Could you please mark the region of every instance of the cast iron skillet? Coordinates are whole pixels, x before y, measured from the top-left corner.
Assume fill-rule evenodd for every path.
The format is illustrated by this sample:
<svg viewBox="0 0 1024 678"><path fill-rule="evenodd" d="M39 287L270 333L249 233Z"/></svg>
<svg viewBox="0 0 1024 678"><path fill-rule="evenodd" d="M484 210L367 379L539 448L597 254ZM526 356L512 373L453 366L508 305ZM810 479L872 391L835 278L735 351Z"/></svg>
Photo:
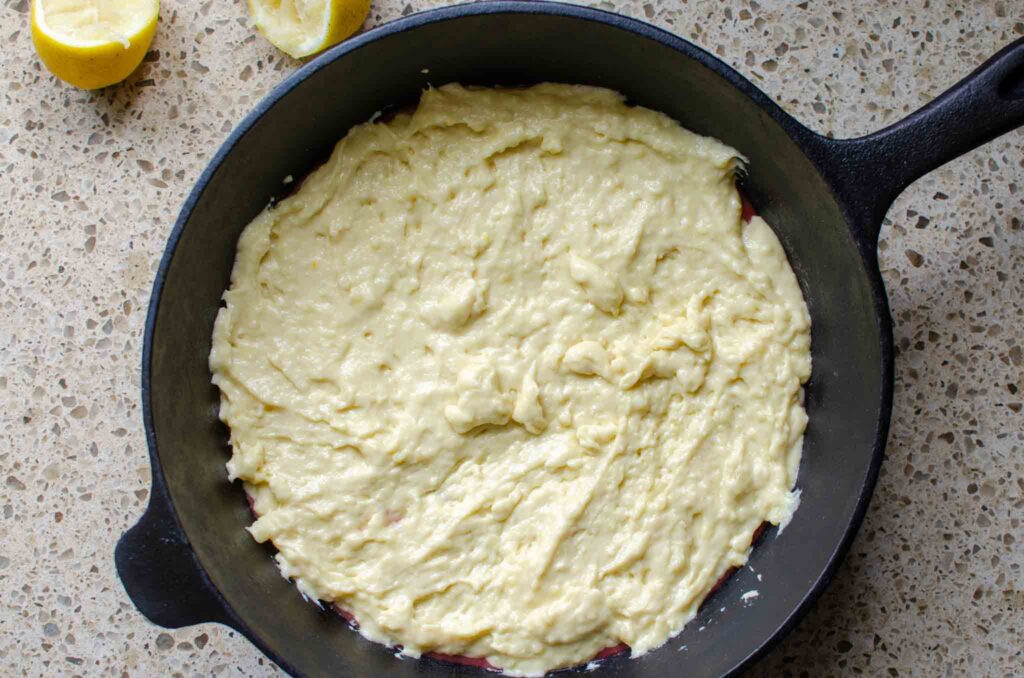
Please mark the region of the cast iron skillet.
<svg viewBox="0 0 1024 678"><path fill-rule="evenodd" d="M805 392L810 419L798 481L802 504L783 534L771 528L752 553L749 565L733 576L681 633L660 649L635 660L620 656L604 660L594 676L731 675L751 663L792 627L827 584L860 525L880 467L889 423L893 382L891 320L874 250L880 225L889 204L912 180L1024 122L1024 39L1009 46L941 97L901 122L864 138L834 141L807 130L727 65L682 39L641 22L610 13L568 5L528 2L493 2L428 11L385 25L336 47L295 73L261 102L219 149L184 205L156 277L146 328L142 370L142 398L153 473L152 497L145 516L118 542L115 563L130 598L148 619L167 628L216 621L237 629L284 669L299 676L477 676L483 670L426 659L395 659L393 651L365 640L334 615L305 602L243 528L252 521L240 487L226 482L227 432L217 419L217 397L207 365L213 322L231 270L239 231L272 199L285 194L284 176L301 177L322 159L351 126L392 105L411 103L425 86L450 82L524 84L542 81L594 84L619 90L637 104L665 112L691 130L718 138L743 152L751 162L742 190L777 232L801 284L813 321L813 375ZM739 595L755 588L761 596L744 606Z"/></svg>

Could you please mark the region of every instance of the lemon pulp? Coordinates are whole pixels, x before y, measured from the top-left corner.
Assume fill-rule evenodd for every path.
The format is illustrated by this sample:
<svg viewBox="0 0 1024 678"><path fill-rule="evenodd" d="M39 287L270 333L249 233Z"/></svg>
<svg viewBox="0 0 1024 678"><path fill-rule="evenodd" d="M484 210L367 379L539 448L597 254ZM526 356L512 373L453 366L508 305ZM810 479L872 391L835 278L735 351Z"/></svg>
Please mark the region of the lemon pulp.
<svg viewBox="0 0 1024 678"><path fill-rule="evenodd" d="M367 16L371 0L250 0L250 7L256 27L275 46L296 59L314 54L348 37L358 29Z"/></svg>
<svg viewBox="0 0 1024 678"><path fill-rule="evenodd" d="M132 37L140 31L152 17L154 0L43 0L41 4L44 10L45 27L54 35L64 37L67 42L83 45L117 42L126 47L130 47Z"/></svg>

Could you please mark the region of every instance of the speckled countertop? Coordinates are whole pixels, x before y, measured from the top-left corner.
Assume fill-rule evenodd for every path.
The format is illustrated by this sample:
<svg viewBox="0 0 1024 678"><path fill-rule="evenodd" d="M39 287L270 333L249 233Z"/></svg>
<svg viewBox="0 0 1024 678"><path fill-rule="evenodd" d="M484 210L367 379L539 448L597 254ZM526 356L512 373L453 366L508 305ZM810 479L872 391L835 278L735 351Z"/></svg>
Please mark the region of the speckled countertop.
<svg viewBox="0 0 1024 678"><path fill-rule="evenodd" d="M298 66L253 32L244 1L162 0L160 29L144 64L125 84L92 94L69 89L40 68L29 39L27 0L3 0L0 4L0 563L0 665L6 675L269 675L280 672L239 635L214 624L167 632L146 622L128 601L113 570L114 541L141 513L148 499L149 469L139 404L139 357L146 304L159 257L183 198L218 144L259 98ZM1024 670L1024 527L1024 135L1019 130L935 172L906 190L889 212L879 249L890 296L897 340L895 411L885 465L866 522L836 580L797 630L752 671L753 675L1020 675ZM932 98L1024 31L1024 7L1019 0L882 2L614 0L597 5L648 20L694 41L736 67L809 127L843 136L862 134L890 123ZM439 3L422 0L376 0L367 27Z"/></svg>

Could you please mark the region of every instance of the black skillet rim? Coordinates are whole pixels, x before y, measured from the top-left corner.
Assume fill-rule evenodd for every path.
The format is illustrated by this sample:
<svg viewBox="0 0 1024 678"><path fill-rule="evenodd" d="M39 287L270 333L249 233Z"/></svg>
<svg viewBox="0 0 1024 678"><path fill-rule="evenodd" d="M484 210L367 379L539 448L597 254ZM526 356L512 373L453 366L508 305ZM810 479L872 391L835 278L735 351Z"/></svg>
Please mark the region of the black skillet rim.
<svg viewBox="0 0 1024 678"><path fill-rule="evenodd" d="M167 489L157 444L151 401L151 365L156 318L167 273L183 231L197 203L226 157L262 116L300 84L328 64L376 40L429 24L468 16L498 14L546 14L602 23L652 40L692 58L720 76L766 111L793 139L809 159L820 158L822 137L808 129L782 110L774 101L727 64L690 42L656 26L620 14L577 5L534 0L486 0L422 11L378 26L328 50L275 86L236 126L214 154L187 197L171 231L154 280L148 307L143 340L141 387L144 425L150 457L153 485L162 488L170 514L187 541L172 495ZM876 318L880 325L881 395L871 462L856 505L842 538L827 560L826 567L787 618L748 655L723 675L737 676L780 642L801 620L830 583L855 538L872 497L883 458L891 419L893 388L893 342L888 300L874 253L875 242L864 242L858 228L850 222L847 202L833 191L837 203L842 209L862 257L872 293ZM195 557L200 576L215 595L231 625L290 675L300 675L285 658L278 655L236 614Z"/></svg>

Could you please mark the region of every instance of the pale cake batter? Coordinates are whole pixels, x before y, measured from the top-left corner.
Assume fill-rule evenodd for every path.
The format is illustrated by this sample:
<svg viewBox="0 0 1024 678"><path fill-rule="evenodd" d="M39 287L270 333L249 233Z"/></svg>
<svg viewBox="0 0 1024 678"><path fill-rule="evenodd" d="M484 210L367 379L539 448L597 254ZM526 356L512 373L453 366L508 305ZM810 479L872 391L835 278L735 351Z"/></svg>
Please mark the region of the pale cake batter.
<svg viewBox="0 0 1024 678"><path fill-rule="evenodd" d="M229 474L246 482L260 517L249 529L258 541L272 540L281 569L307 596L337 603L358 618L362 634L415 656L428 651L484 658L513 675L532 675L589 660L603 648L627 642L635 656L659 646L684 626L723 571L746 561L752 533L764 521L784 523L796 504L793 492L805 423L801 386L810 374L809 316L795 278L771 229L758 217L744 224L733 176L739 153L717 141L692 134L662 114L626 105L611 90L548 84L524 90L469 89L452 85L426 91L414 113L354 128L296 194L262 213L242 234L229 292L218 317L210 363L222 396L221 415L233 435Z"/></svg>

